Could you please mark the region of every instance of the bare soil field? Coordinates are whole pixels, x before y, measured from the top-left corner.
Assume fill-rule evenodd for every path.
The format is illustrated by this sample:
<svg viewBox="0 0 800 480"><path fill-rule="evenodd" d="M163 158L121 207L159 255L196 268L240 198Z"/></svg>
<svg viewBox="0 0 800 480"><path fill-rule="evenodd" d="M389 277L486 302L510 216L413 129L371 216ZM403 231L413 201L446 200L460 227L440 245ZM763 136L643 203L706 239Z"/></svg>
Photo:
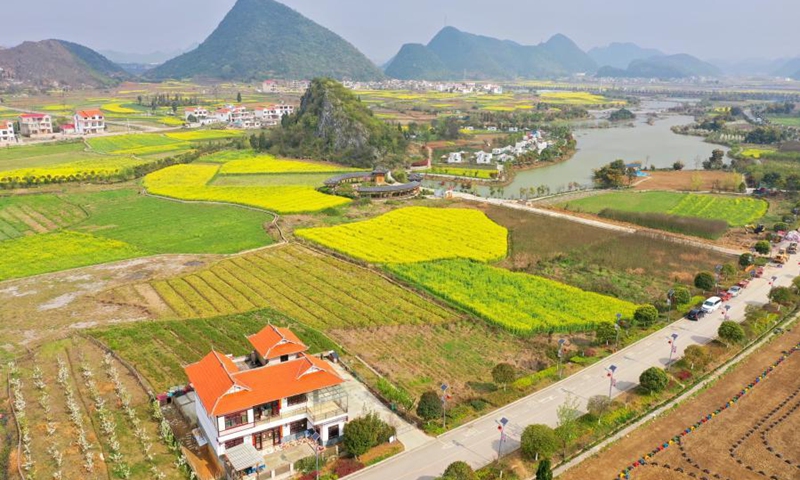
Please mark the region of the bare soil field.
<svg viewBox="0 0 800 480"><path fill-rule="evenodd" d="M800 362L800 352L791 353L800 343L800 328L796 328L775 338L703 392L666 415L637 430L598 455L573 468L559 478L566 480L604 479L626 478L641 480L721 479L742 480L765 478L787 480L800 478L800 455L797 448L800 437L800 380L796 373ZM627 478L622 472L640 459L644 464L630 470ZM645 459L660 446L661 451ZM736 400L731 401L743 392L747 392ZM691 432L681 436L687 429Z"/></svg>
<svg viewBox="0 0 800 480"><path fill-rule="evenodd" d="M724 186L731 184L735 189L742 180L741 175L728 172L716 171L655 171L646 173L650 176L634 185L634 189L639 190L666 190L689 191L710 191L718 184Z"/></svg>

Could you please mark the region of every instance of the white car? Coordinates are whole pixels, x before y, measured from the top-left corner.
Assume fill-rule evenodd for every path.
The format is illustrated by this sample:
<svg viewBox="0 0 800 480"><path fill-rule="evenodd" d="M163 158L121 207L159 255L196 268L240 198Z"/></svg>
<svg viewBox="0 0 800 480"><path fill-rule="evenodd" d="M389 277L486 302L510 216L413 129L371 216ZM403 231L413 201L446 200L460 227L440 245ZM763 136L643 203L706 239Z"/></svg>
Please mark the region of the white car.
<svg viewBox="0 0 800 480"><path fill-rule="evenodd" d="M704 312L709 313L713 313L721 307L722 303L721 298L715 296L707 299L703 304L701 308Z"/></svg>
<svg viewBox="0 0 800 480"><path fill-rule="evenodd" d="M737 286L732 286L728 291L728 292L731 296L732 297L736 297L741 293L742 289L741 287Z"/></svg>

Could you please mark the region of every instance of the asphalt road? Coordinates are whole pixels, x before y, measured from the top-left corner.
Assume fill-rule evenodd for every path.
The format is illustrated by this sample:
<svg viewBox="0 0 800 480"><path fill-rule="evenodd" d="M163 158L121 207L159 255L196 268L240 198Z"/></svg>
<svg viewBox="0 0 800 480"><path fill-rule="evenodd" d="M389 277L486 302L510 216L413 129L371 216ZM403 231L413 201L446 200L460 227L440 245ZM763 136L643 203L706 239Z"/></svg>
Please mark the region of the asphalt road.
<svg viewBox="0 0 800 480"><path fill-rule="evenodd" d="M679 358L687 346L707 344L715 338L717 330L724 318L724 308L697 322L682 319L603 360L559 382L417 447L351 476L358 480L397 480L432 479L441 474L450 463L458 460L465 461L475 468L482 467L497 458L501 438L497 420L504 416L509 422L505 430L506 436L501 449L505 454L519 447L520 436L526 425L540 423L555 427L557 423L557 408L571 395L579 400L581 409L585 409L588 398L595 395L608 395L610 383L606 369L612 365L618 367L615 374L616 384L612 389L612 397L637 386L639 375L648 368L654 366L664 367L669 361L671 346L668 342L673 333L677 335L675 358ZM753 281L739 296L724 304L730 306L730 320L743 321L746 306L766 304L772 276L777 277L775 285L788 286L796 276L800 276L799 255L794 255L784 267L766 267L764 277Z"/></svg>

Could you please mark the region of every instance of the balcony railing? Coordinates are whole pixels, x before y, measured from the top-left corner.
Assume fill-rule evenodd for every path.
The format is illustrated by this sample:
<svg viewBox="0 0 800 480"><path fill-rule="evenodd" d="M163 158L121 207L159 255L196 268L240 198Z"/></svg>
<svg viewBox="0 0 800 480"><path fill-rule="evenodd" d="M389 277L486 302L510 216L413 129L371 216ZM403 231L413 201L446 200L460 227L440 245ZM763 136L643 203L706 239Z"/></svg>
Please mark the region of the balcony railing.
<svg viewBox="0 0 800 480"><path fill-rule="evenodd" d="M307 405L302 408L297 408L281 411L278 415L274 415L263 417L259 420L256 420L256 425L260 425L273 422L277 420L282 420L300 415L306 415L315 423L338 416L347 414L347 410L335 402L329 402L319 405Z"/></svg>

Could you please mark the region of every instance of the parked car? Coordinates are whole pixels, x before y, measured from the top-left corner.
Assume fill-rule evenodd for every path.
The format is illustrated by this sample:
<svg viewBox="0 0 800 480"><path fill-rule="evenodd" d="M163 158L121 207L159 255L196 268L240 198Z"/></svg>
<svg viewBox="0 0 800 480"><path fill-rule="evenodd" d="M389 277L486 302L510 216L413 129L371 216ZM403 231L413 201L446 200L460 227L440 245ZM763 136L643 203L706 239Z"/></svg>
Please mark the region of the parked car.
<svg viewBox="0 0 800 480"><path fill-rule="evenodd" d="M695 308L697 309L694 309L690 310L686 316L687 319L691 321L698 321L704 317L706 313L701 309Z"/></svg>
<svg viewBox="0 0 800 480"><path fill-rule="evenodd" d="M736 285L738 286L742 289L746 288L749 286L750 280L742 280Z"/></svg>
<svg viewBox="0 0 800 480"><path fill-rule="evenodd" d="M733 286L729 288L728 292L731 296L732 297L736 297L741 293L742 289L741 287L737 285L738 286Z"/></svg>
<svg viewBox="0 0 800 480"><path fill-rule="evenodd" d="M707 299L702 305L701 309L706 313L712 313L719 309L723 303L720 297L715 296Z"/></svg>
<svg viewBox="0 0 800 480"><path fill-rule="evenodd" d="M797 254L798 248L798 243L796 242L792 242L789 246L787 250L789 254Z"/></svg>

